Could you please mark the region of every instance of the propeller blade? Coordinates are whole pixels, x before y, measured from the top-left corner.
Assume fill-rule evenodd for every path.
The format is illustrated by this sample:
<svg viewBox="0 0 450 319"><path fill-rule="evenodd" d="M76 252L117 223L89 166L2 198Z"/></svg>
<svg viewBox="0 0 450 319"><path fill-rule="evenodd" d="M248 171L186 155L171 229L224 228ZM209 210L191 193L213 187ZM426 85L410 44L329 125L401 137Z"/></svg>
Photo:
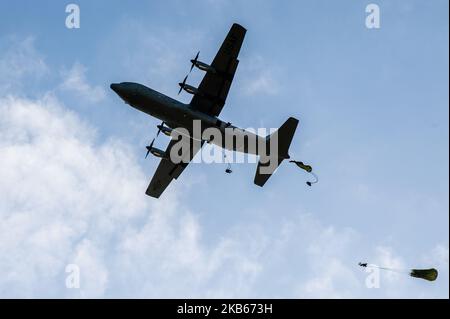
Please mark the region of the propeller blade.
<svg viewBox="0 0 450 319"><path fill-rule="evenodd" d="M184 87L186 83L188 76L187 74L186 76L183 81L184 82L179 83L180 89L178 93L178 95L180 94Z"/></svg>
<svg viewBox="0 0 450 319"><path fill-rule="evenodd" d="M148 156L153 146L155 139L153 139L149 146L146 146L147 152L145 158L145 160Z"/></svg>
<svg viewBox="0 0 450 319"><path fill-rule="evenodd" d="M200 52L199 50L198 52L194 59L192 60L191 61L192 65L191 66L189 74L190 73L191 73L198 59Z"/></svg>
<svg viewBox="0 0 450 319"><path fill-rule="evenodd" d="M158 127L158 131L156 135L156 137L158 137L161 131L161 128L163 128L165 124L165 123L163 120L160 125Z"/></svg>

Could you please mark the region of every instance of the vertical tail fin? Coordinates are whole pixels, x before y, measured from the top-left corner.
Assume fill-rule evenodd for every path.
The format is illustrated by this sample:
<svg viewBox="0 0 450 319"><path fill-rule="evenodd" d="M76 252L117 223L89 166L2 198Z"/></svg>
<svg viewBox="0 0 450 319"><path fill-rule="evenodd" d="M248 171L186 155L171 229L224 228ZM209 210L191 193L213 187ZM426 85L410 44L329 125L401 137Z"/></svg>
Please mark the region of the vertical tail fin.
<svg viewBox="0 0 450 319"><path fill-rule="evenodd" d="M261 156L256 172L254 180L255 184L262 187L267 181L284 159L289 159L289 148L299 122L296 118L290 117L279 129L267 138L267 147L269 147L269 156L264 158Z"/></svg>

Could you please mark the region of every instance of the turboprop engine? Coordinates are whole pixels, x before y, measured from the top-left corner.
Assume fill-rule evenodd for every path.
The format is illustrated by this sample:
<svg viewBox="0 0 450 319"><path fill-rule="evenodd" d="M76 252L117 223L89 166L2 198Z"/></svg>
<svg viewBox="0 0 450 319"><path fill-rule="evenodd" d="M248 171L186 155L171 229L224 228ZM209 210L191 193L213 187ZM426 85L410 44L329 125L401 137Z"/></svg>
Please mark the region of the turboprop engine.
<svg viewBox="0 0 450 319"><path fill-rule="evenodd" d="M158 135L160 131L161 132L165 135L170 137L171 135L172 129L163 125L164 124L161 124L157 126L158 130Z"/></svg>

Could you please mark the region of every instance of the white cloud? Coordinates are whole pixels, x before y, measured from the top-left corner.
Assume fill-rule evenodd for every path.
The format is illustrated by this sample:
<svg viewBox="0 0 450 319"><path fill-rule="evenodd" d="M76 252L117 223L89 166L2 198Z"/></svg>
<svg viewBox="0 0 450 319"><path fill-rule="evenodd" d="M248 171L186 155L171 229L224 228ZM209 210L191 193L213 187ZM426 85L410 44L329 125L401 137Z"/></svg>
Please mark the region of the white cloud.
<svg viewBox="0 0 450 319"><path fill-rule="evenodd" d="M98 246L89 239L83 239L76 247L73 258L73 264L77 265L81 271L80 272L80 287L83 287L80 291L80 297L85 298L103 296L107 287L108 281L108 270L104 262L105 258L103 256L104 252L101 251Z"/></svg>
<svg viewBox="0 0 450 319"><path fill-rule="evenodd" d="M432 266L438 270L438 277L436 281L436 290L441 289L444 294L437 294L437 298L449 298L449 250L448 243L440 243L435 246L431 251L423 256L422 261L422 266L427 268Z"/></svg>
<svg viewBox="0 0 450 319"><path fill-rule="evenodd" d="M73 92L79 96L93 103L98 102L104 99L106 95L104 88L100 86L93 86L89 84L86 78L86 74L87 70L85 66L77 62L72 67L70 70L66 70L62 72L63 83L60 85L61 89L66 91Z"/></svg>
<svg viewBox="0 0 450 319"><path fill-rule="evenodd" d="M395 255L393 250L391 247L383 246L379 246L375 250L374 264L393 270L386 270L381 273L383 281L382 284L389 285L397 285L401 282L410 279L404 275L409 275L409 270L401 257Z"/></svg>
<svg viewBox="0 0 450 319"><path fill-rule="evenodd" d="M256 221L250 225L241 223L216 236L213 242L207 242L203 236L204 230L198 215L178 201L178 189L188 191L182 183L172 185L160 200L151 199L144 194L148 180L127 145L115 138L98 144L93 129L81 121L76 114L66 109L51 95L46 95L42 100L32 100L10 97L0 99L0 193L2 197L0 204L0 295L4 297L164 297L291 297L330 298L367 296L368 292L352 255L360 236L354 230L337 228L323 225L310 215L300 213L296 220ZM65 268L69 263L80 266L80 290L67 289ZM388 266L403 266L402 261L386 248L379 248L374 260ZM387 287L400 286L392 296L404 295L405 280L396 280ZM448 250L437 247L434 255L448 260Z"/></svg>
<svg viewBox="0 0 450 319"><path fill-rule="evenodd" d="M96 147L93 131L79 120L76 115L62 108L54 98L48 96L40 101L32 101L9 97L0 100L0 156L2 163L0 170L0 190L2 197L0 208L1 219L0 246L1 255L9 257L1 259L0 266L7 279L1 281L0 286L8 285L10 295L22 294L52 295L53 291L39 291L39 283L45 283L45 287L50 287L47 281L53 282L55 288L60 286L57 276L63 276L65 263L71 263L71 255L77 250L81 259L86 260L80 251L83 238L87 238L101 250L106 236L120 230L120 221L135 218L144 213L145 205L140 196L145 186L141 172L128 154L127 148L118 141L111 141ZM18 289L30 285L32 289Z"/></svg>
<svg viewBox="0 0 450 319"><path fill-rule="evenodd" d="M254 95L258 94L269 95L275 95L279 93L280 89L276 75L275 69L268 64L262 57L257 56L247 60L247 65L243 66L240 75L242 78L243 87L242 92L247 95Z"/></svg>
<svg viewBox="0 0 450 319"><path fill-rule="evenodd" d="M447 244L447 246L443 244L437 244L432 250L430 255L432 255L425 258L425 262L430 262L430 261L438 267L442 269L448 269L449 267L449 249Z"/></svg>
<svg viewBox="0 0 450 319"><path fill-rule="evenodd" d="M11 92L20 90L23 86L23 79L29 80L42 78L41 77L49 72L43 56L38 53L34 47L34 37L27 37L26 39L20 40L14 38L4 39L0 39L0 93L5 92L11 93Z"/></svg>
<svg viewBox="0 0 450 319"><path fill-rule="evenodd" d="M324 260L322 266L318 265L315 274L298 288L298 295L303 298L350 298L358 297L356 293L360 287L361 283L351 269L348 264L344 264L342 260L332 258Z"/></svg>
<svg viewBox="0 0 450 319"><path fill-rule="evenodd" d="M80 121L76 115L62 107L54 97L48 95L41 100L36 101L10 97L0 99L0 156L2 163L0 170L0 191L2 198L0 205L0 270L4 275L0 280L0 291L3 296L40 296L94 297L119 295L130 296L185 296L217 294L215 288L205 292L219 273L230 278L240 278L243 282L253 277L260 267L248 251L232 238L226 238L210 250L202 243L200 226L194 214L179 205L177 201L176 188L166 193L164 199L156 201L143 194L149 180L137 164L128 147L114 138L98 146L92 129ZM65 265L75 263L81 270L81 289L76 293L65 288ZM238 286L222 281L224 295L239 294Z"/></svg>
<svg viewBox="0 0 450 319"><path fill-rule="evenodd" d="M148 21L132 20L128 19L120 24L111 35L111 39L105 39L103 50L108 53L111 59L117 61L121 70L121 78L127 78L133 81L141 83L162 92L167 95L175 97L178 90L177 83L181 81L189 70L190 66L189 60L194 57L198 50L202 50L200 61L211 59L205 56L205 46L210 43L205 37L205 30L197 30L187 26L180 29L172 29L165 27L157 27L148 24ZM189 76L188 82L195 86L197 81L203 76L203 72L193 72ZM128 50L116 50L111 46L113 43ZM181 95L177 98L190 98L189 95ZM218 48L214 47L214 55Z"/></svg>
<svg viewBox="0 0 450 319"><path fill-rule="evenodd" d="M149 179L141 170L128 146L114 138L98 145L93 129L84 123L73 113L64 108L53 96L47 95L41 100L30 100L11 97L0 99L0 191L2 198L0 205L0 272L0 294L5 297L115 297L209 297L294 296L336 296L337 284L350 273L341 258L352 236L351 232L340 232L332 228L324 227L309 217L276 225L272 234L265 234L266 225L257 223L253 226L240 225L223 234L215 244L209 244L202 238L203 230L197 215L178 202L177 187L173 187L159 200L154 200L143 194ZM81 273L80 290L65 289L66 264L78 264ZM305 247L288 257L299 264L301 276L286 267L286 251L293 250L300 243L305 243L307 259L303 262ZM285 273L288 278L283 291L276 291L271 289ZM332 270L322 275L318 264L330 264ZM317 271L313 280L306 280L312 270ZM306 281L305 286L300 288L302 281ZM265 279L266 285L259 287Z"/></svg>
<svg viewBox="0 0 450 319"><path fill-rule="evenodd" d="M249 80L245 89L245 93L249 95L253 95L261 93L264 94L273 95L278 93L278 87L272 75L269 71L263 71L254 78Z"/></svg>

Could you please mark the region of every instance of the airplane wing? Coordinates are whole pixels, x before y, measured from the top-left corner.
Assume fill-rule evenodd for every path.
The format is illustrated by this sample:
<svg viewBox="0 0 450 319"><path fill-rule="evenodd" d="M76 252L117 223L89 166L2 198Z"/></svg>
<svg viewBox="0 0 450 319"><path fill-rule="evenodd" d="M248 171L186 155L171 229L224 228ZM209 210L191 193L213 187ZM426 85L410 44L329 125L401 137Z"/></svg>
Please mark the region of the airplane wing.
<svg viewBox="0 0 450 319"><path fill-rule="evenodd" d="M198 88L199 93L195 94L190 104L195 109L213 116L218 116L222 110L236 70L239 62L237 58L247 30L238 24L233 24L228 34L210 66L215 70L213 71L207 71ZM173 179L177 179L195 155L203 146L204 142L191 142L191 151L187 158L178 164L171 162L170 157L162 159L150 183L146 192L147 195L157 198L164 192ZM166 150L166 154L170 154L170 150L178 140L172 140L169 144Z"/></svg>
<svg viewBox="0 0 450 319"><path fill-rule="evenodd" d="M236 70L239 62L237 58L247 30L238 24L233 24L228 34L210 66L216 71L208 71L205 75L198 88L199 93L194 96L190 104L192 108L213 116L218 116L223 108L228 93Z"/></svg>
<svg viewBox="0 0 450 319"><path fill-rule="evenodd" d="M200 150L204 143L204 141L201 142L189 140L190 154L186 154L182 161L179 163L175 163L170 160L170 156L161 160L159 165L147 189L146 194L150 196L155 198L159 198L160 196L172 181L173 179L177 179L198 151ZM171 148L179 141L176 139L172 139L169 144L166 150L166 154L170 154Z"/></svg>

